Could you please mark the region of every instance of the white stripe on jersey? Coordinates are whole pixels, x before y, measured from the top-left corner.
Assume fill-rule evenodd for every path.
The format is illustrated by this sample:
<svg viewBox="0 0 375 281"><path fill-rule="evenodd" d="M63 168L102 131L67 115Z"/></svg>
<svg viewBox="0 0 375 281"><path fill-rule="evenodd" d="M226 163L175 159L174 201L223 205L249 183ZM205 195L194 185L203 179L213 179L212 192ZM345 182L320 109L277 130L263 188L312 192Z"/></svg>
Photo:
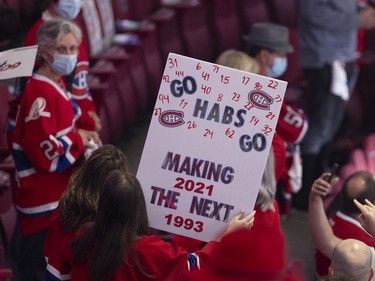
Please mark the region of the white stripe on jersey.
<svg viewBox="0 0 375 281"><path fill-rule="evenodd" d="M16 209L21 212L25 214L35 214L42 213L46 211L51 211L57 208L59 201L55 201L57 202L49 203L35 207L27 208L23 208L18 205L16 205Z"/></svg>

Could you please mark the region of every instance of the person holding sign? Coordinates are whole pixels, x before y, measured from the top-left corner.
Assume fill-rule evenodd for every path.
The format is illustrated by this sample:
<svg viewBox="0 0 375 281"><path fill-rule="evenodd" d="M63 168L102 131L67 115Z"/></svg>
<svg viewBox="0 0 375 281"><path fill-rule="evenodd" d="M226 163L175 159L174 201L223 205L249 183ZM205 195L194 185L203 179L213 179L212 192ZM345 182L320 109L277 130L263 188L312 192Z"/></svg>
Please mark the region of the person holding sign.
<svg viewBox="0 0 375 281"><path fill-rule="evenodd" d="M44 253L47 260L47 266L44 276L46 281L66 280L65 277L70 276L71 270L71 260L67 258L70 256L71 249L70 245L75 236L77 231L82 225L88 221L94 221L97 215L98 203L100 195L104 186L104 181L112 170L119 170L125 173L129 170L126 157L122 151L115 146L110 144L105 144L93 152L90 156L72 175L70 179L68 188L60 200L58 208L54 211L52 221L48 231L44 246Z"/></svg>
<svg viewBox="0 0 375 281"><path fill-rule="evenodd" d="M72 267L71 281L100 280L155 280L172 281L183 280L188 274L190 269L200 266L204 267L219 242L215 241L209 242L201 251L191 254L180 248L173 248L167 243L155 236L148 236L149 232L145 198L140 183L133 174L125 174L120 171L112 171L104 183L102 194L99 199L98 212L95 222L90 222L83 226L78 233L78 238L72 244ZM255 211L242 219L243 213L242 211L231 220L225 233L227 234L240 228L249 229L253 225Z"/></svg>
<svg viewBox="0 0 375 281"><path fill-rule="evenodd" d="M62 76L71 73L75 66L77 59L78 46L81 40L81 31L75 24L60 19L47 21L40 26L37 35L38 50L37 57L39 68L29 80L22 95L17 115L16 128L12 148L17 171L16 175L18 179L15 189L15 200L21 236L19 244L20 250L18 264L21 276L20 280L43 280L43 272L45 268L45 262L43 250L43 244L50 223L51 215L67 186L69 178L79 159L84 156L85 149L92 146L91 142L99 143L98 132L77 129L75 122L79 108L72 100L62 80Z"/></svg>

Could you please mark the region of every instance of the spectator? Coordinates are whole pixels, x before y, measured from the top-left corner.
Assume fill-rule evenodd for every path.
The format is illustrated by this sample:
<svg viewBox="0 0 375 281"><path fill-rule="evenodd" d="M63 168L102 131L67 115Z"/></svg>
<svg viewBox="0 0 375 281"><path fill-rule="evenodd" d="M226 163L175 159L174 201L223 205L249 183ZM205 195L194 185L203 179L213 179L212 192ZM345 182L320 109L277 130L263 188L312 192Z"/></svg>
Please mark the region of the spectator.
<svg viewBox="0 0 375 281"><path fill-rule="evenodd" d="M42 280L45 267L45 261L43 251L43 244L50 222L52 212L57 206L61 196L65 190L70 176L77 162L84 153L86 147L91 147L90 141L99 142L97 132L80 129L76 129L75 122L77 106L73 102L62 81L62 75L70 73L74 68L77 56L77 49L81 39L81 31L75 24L62 20L51 20L42 24L37 34L37 42L39 46L37 54L37 59L40 67L29 80L21 99L17 116L17 121L13 145L13 156L16 164L17 174L17 185L15 189L15 201L21 235L19 245L20 249L19 258L16 262L20 270L21 281Z"/></svg>
<svg viewBox="0 0 375 281"><path fill-rule="evenodd" d="M338 238L345 239L351 238L359 240L372 247L375 247L375 240L360 224L357 217L360 215L360 211L353 202L355 198L361 202L365 202L366 198L375 203L375 182L374 177L371 173L364 171L360 171L354 173L345 180L342 190L338 195L338 205L337 210L330 219L330 223L334 233ZM316 257L317 271L320 276L328 274L328 269L331 261L318 251Z"/></svg>
<svg viewBox="0 0 375 281"><path fill-rule="evenodd" d="M375 262L374 255L374 248L366 246L363 242L355 239L351 239L343 240L335 236L325 214L323 203L323 197L326 196L333 184L337 183L338 179L336 176L329 184L325 179L330 176L330 173L323 173L320 178L315 180L310 192L309 201L309 210L308 214L310 229L315 246L325 255L332 260L331 265L331 274L342 275L359 281L362 280L372 280L374 271L373 270ZM360 256L362 258L356 258Z"/></svg>
<svg viewBox="0 0 375 281"><path fill-rule="evenodd" d="M93 130L100 131L101 127L101 123L87 85L87 77L89 65L87 51L86 53L85 44L81 41L79 48L76 67L75 66L74 71L66 75L64 75L66 88L70 92L72 97L79 106L82 114L77 122L78 126L83 129L92 131ZM26 35L24 45L29 46L36 44L36 34L41 24L46 21L57 18L69 20L74 20L80 11L81 7L81 0L46 0L46 8L43 13L41 18L33 25ZM15 113L19 102L19 97L23 90L25 84L27 80L24 77L18 80L16 91L13 97L11 105L11 110L9 114L10 123L9 130L11 134L14 129L12 125L16 117Z"/></svg>
<svg viewBox="0 0 375 281"><path fill-rule="evenodd" d="M278 181L278 191L277 196L283 213L287 213L289 209L291 194L298 191L301 187L302 168L299 144L305 136L308 126L307 119L302 109L289 105L284 101L282 105L278 122L276 129L277 134L274 138L274 144L279 144L278 146L274 145L276 160L276 177ZM244 36L247 45L246 48L249 55L255 59L259 66L259 74L276 78L281 76L286 70L288 65L287 54L295 51L289 41L289 31L287 27L278 24L267 22L254 23L248 35ZM275 140L280 137L284 140L284 144L281 140L282 148L279 141Z"/></svg>
<svg viewBox="0 0 375 281"><path fill-rule="evenodd" d="M147 217L146 205L141 186L135 176L117 171L112 171L106 180L99 200L98 215L95 221L87 224L82 228L78 237L72 244L73 256L72 261L73 265L71 279L73 281L98 280L180 280L187 275L189 267L199 264L204 267L206 259L210 257L212 251L217 246L218 242L214 241L209 242L202 250L194 254L189 254L180 248L174 249L167 243L155 236L148 236L149 231ZM254 218L254 212L242 219L242 211L229 222L226 234L239 228L251 228Z"/></svg>
<svg viewBox="0 0 375 281"><path fill-rule="evenodd" d="M341 125L345 111L346 105L350 95L348 87L352 76L356 58L357 32L358 28L368 29L375 27L375 9L368 7L358 12L356 1L350 0L334 0L328 1L314 0L302 1L299 7L299 30L300 64L309 86L308 93L306 98L307 112L310 122L309 129L301 145L303 166L303 172L302 189L293 196L292 203L293 207L302 211L307 211L309 191L314 179L329 165L329 158L330 144Z"/></svg>
<svg viewBox="0 0 375 281"><path fill-rule="evenodd" d="M104 186L104 182L110 172L116 169L124 173L128 172L128 165L126 157L123 152L113 145L106 144L93 152L91 156L73 173L66 191L60 200L58 208L54 212L52 222L49 228L44 245L44 251L47 261L47 266L45 274L45 281L66 280L67 275L70 280L71 267L71 261L67 258L70 254L71 250L70 245L79 227L89 221L95 221L100 194Z"/></svg>

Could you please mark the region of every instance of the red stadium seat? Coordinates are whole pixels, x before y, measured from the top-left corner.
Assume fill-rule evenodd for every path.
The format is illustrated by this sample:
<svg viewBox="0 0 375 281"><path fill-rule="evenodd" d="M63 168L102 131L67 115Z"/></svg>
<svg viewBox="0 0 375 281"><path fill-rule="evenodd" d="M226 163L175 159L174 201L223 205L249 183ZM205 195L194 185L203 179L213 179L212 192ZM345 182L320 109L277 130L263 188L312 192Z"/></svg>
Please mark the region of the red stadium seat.
<svg viewBox="0 0 375 281"><path fill-rule="evenodd" d="M162 56L158 47L157 37L156 30L156 25L152 22L148 20L144 20L140 22L138 29L131 32L138 36L140 40L140 45L142 56L144 66L147 74L147 78L150 83L151 98L157 95L159 88L162 76L164 65L164 61L162 60Z"/></svg>
<svg viewBox="0 0 375 281"><path fill-rule="evenodd" d="M161 4L154 0L141 0L143 1L135 0L112 0L112 4L115 17L116 20L121 20L125 19L134 20L141 20L145 18L152 13L155 8Z"/></svg>
<svg viewBox="0 0 375 281"><path fill-rule="evenodd" d="M177 12L177 16L179 23L179 31L182 36L183 44L187 55L194 58L208 61L212 61L214 58L214 45L213 36L209 30L206 20L205 8L203 4L195 0L182 0L176 4L170 5Z"/></svg>
<svg viewBox="0 0 375 281"><path fill-rule="evenodd" d="M111 142L111 137L110 118L108 110L104 101L108 86L107 84L102 82L98 76L91 73L88 75L87 82L91 92L97 111L98 115L101 121L102 127L101 131L99 132L100 138L103 144Z"/></svg>
<svg viewBox="0 0 375 281"><path fill-rule="evenodd" d="M210 30L210 31L213 36L215 44L214 43L215 51L215 58L222 52L228 49L234 48L235 49L240 47L241 39L241 31L239 17L238 12L238 0L228 0L224 1L218 0L204 0L203 3L205 3L207 15L206 16Z"/></svg>
<svg viewBox="0 0 375 281"><path fill-rule="evenodd" d="M110 139L112 141L118 140L122 133L123 127L123 119L122 115L124 111L122 105L120 94L119 95L115 77L116 69L111 61L104 60L100 60L90 69L90 73L94 74L100 77L101 82L105 84L102 95L100 103L104 105L106 109L107 115L109 117ZM94 102L97 97L93 92ZM94 92L94 89L90 90Z"/></svg>
<svg viewBox="0 0 375 281"><path fill-rule="evenodd" d="M286 26L290 28L297 28L297 22L298 4L298 0L269 0L270 8L270 13L273 21L279 24Z"/></svg>
<svg viewBox="0 0 375 281"><path fill-rule="evenodd" d="M185 49L184 49L181 35L178 28L178 21L176 12L172 9L166 7L162 7L152 14L148 19L155 23L156 27L157 38L158 46L162 55L162 59L165 61L167 58L169 53L171 52L183 55L186 55Z"/></svg>
<svg viewBox="0 0 375 281"><path fill-rule="evenodd" d="M262 0L239 0L239 7L240 17L242 24L243 28L243 33L247 34L250 29L250 28L254 22L258 22L271 21L271 17L269 11L266 1Z"/></svg>

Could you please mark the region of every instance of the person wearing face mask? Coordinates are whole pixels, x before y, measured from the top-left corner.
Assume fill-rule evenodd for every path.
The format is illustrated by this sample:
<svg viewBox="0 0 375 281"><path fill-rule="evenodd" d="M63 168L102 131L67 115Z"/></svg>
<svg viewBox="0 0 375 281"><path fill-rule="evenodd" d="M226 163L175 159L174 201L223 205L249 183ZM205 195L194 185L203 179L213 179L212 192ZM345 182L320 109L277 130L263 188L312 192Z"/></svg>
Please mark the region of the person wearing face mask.
<svg viewBox="0 0 375 281"><path fill-rule="evenodd" d="M90 141L99 142L98 134L95 130L90 131L76 128L76 120L80 110L72 99L70 94L66 89L63 76L71 73L74 69L77 61L78 47L81 41L81 30L72 22L59 19L52 19L42 24L36 34L38 47L37 57L38 69L29 79L21 98L17 114L16 127L12 145L16 170L15 202L18 215L18 222L20 229L20 235L18 243L19 251L16 262L20 277L16 280L27 281L42 280L46 264L43 252L43 244L50 222L52 213L57 206L62 194L65 190L71 174L80 159L84 157L85 149L91 147Z"/></svg>
<svg viewBox="0 0 375 281"><path fill-rule="evenodd" d="M302 166L300 159L300 144L303 140L308 129L309 125L305 112L300 108L287 104L284 100L282 105L276 130L277 134L283 139L287 157L285 165L282 166L281 173L278 177L278 200L283 213L289 212L290 198L292 193L297 191L301 188ZM274 78L280 78L284 73L288 66L287 55L295 51L289 40L289 31L287 27L275 23L267 22L258 22L253 24L248 34L243 37L246 44L246 52L258 62L260 75L268 76Z"/></svg>
<svg viewBox="0 0 375 281"><path fill-rule="evenodd" d="M287 54L293 52L294 50L292 46L289 42L289 32L287 28L281 25L269 22L259 22L253 24L249 33L243 37L247 45L246 48L247 53L257 61L260 67L259 74L275 78L279 78L287 70Z"/></svg>
<svg viewBox="0 0 375 281"><path fill-rule="evenodd" d="M81 109L81 115L76 124L81 128L87 130L95 130L99 132L101 128L101 123L87 85L87 75L89 66L88 57L84 43L79 44L79 50L76 64L73 72L69 72L68 76L64 73L67 90L71 93L72 97ZM27 33L25 37L24 44L26 46L36 45L36 34L40 25L44 22L55 18L59 18L67 20L74 20L80 12L81 6L81 0L46 0L46 8L42 14L42 16ZM9 114L9 120L8 133L10 139L13 134L17 108L20 96L28 79L21 77L16 85L16 89L11 102L11 110Z"/></svg>

